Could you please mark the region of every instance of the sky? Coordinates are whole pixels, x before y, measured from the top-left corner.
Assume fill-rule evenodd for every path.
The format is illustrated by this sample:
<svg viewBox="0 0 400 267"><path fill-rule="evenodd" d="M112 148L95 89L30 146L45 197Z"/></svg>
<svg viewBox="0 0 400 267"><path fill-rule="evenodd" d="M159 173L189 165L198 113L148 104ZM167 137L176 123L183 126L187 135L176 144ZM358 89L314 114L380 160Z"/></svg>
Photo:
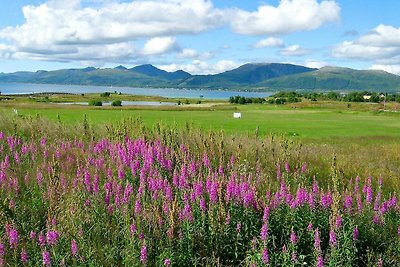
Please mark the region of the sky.
<svg viewBox="0 0 400 267"><path fill-rule="evenodd" d="M263 63L274 62L298 64L310 67L337 66L359 69L379 69L400 75L400 20L398 16L400 0L266 0L262 1L244 0L14 0L0 2L0 72L51 70L92 66L104 68L110 68L120 65L131 67L143 64L152 64L167 71L184 70L194 74L211 74L233 69L245 63Z"/></svg>

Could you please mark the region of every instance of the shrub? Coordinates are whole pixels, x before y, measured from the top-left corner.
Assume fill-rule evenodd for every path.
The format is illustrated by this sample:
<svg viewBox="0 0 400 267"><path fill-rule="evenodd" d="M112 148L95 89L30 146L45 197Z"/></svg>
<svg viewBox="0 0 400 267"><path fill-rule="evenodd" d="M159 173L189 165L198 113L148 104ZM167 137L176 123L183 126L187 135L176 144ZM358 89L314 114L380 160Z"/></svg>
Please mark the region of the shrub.
<svg viewBox="0 0 400 267"><path fill-rule="evenodd" d="M121 100L114 100L111 104L111 106L122 106L122 104Z"/></svg>
<svg viewBox="0 0 400 267"><path fill-rule="evenodd" d="M102 101L98 100L90 100L88 103L89 106L101 106L103 105Z"/></svg>
<svg viewBox="0 0 400 267"><path fill-rule="evenodd" d="M103 97L108 97L112 94L109 92L103 92L105 93L101 93L100 96Z"/></svg>

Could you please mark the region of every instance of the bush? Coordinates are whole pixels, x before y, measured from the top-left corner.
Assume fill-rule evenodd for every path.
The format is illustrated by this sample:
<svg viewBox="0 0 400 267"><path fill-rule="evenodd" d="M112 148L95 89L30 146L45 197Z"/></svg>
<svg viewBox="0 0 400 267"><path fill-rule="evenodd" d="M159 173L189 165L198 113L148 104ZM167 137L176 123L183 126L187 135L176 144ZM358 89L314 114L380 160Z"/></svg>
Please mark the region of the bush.
<svg viewBox="0 0 400 267"><path fill-rule="evenodd" d="M103 92L105 93L101 93L100 96L103 97L108 97L112 94L109 92Z"/></svg>
<svg viewBox="0 0 400 267"><path fill-rule="evenodd" d="M111 104L111 106L122 106L122 104L121 100L114 100Z"/></svg>
<svg viewBox="0 0 400 267"><path fill-rule="evenodd" d="M101 106L103 105L102 101L96 100L90 100L88 103L89 106Z"/></svg>

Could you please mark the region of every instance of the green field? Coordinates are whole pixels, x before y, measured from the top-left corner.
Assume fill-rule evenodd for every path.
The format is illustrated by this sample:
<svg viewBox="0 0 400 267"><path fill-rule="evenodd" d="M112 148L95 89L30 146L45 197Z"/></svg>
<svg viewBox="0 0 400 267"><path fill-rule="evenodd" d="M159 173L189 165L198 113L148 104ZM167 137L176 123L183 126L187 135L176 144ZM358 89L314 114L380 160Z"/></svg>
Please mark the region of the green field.
<svg viewBox="0 0 400 267"><path fill-rule="evenodd" d="M173 110L145 109L141 110L135 109L85 108L78 107L62 108L52 105L42 108L26 107L22 106L17 107L19 116L42 116L51 120L57 120L69 124L82 121L85 113L90 124L113 123L129 117L135 118L140 117L146 125L150 126L158 122L168 125L175 124L179 127L184 126L187 122L198 128L209 130L223 130L227 133L234 133L255 134L258 127L258 135L263 136L271 134L281 134L305 141L324 142L334 143L341 142L345 139L353 139L358 142L369 140L386 142L391 139L400 137L400 114L395 113L357 110L341 110L337 108L297 108L263 105L234 106L238 109L227 110L215 108L215 110ZM242 119L233 119L233 112L242 112Z"/></svg>

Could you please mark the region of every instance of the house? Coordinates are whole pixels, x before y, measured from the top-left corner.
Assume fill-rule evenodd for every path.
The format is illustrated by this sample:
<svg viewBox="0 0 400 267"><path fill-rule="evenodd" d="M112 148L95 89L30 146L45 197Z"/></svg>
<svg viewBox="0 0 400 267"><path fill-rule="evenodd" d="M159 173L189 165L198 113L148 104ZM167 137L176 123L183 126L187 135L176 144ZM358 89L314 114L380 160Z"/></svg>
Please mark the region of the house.
<svg viewBox="0 0 400 267"><path fill-rule="evenodd" d="M370 95L363 95L363 99L366 100L370 100L372 96Z"/></svg>

